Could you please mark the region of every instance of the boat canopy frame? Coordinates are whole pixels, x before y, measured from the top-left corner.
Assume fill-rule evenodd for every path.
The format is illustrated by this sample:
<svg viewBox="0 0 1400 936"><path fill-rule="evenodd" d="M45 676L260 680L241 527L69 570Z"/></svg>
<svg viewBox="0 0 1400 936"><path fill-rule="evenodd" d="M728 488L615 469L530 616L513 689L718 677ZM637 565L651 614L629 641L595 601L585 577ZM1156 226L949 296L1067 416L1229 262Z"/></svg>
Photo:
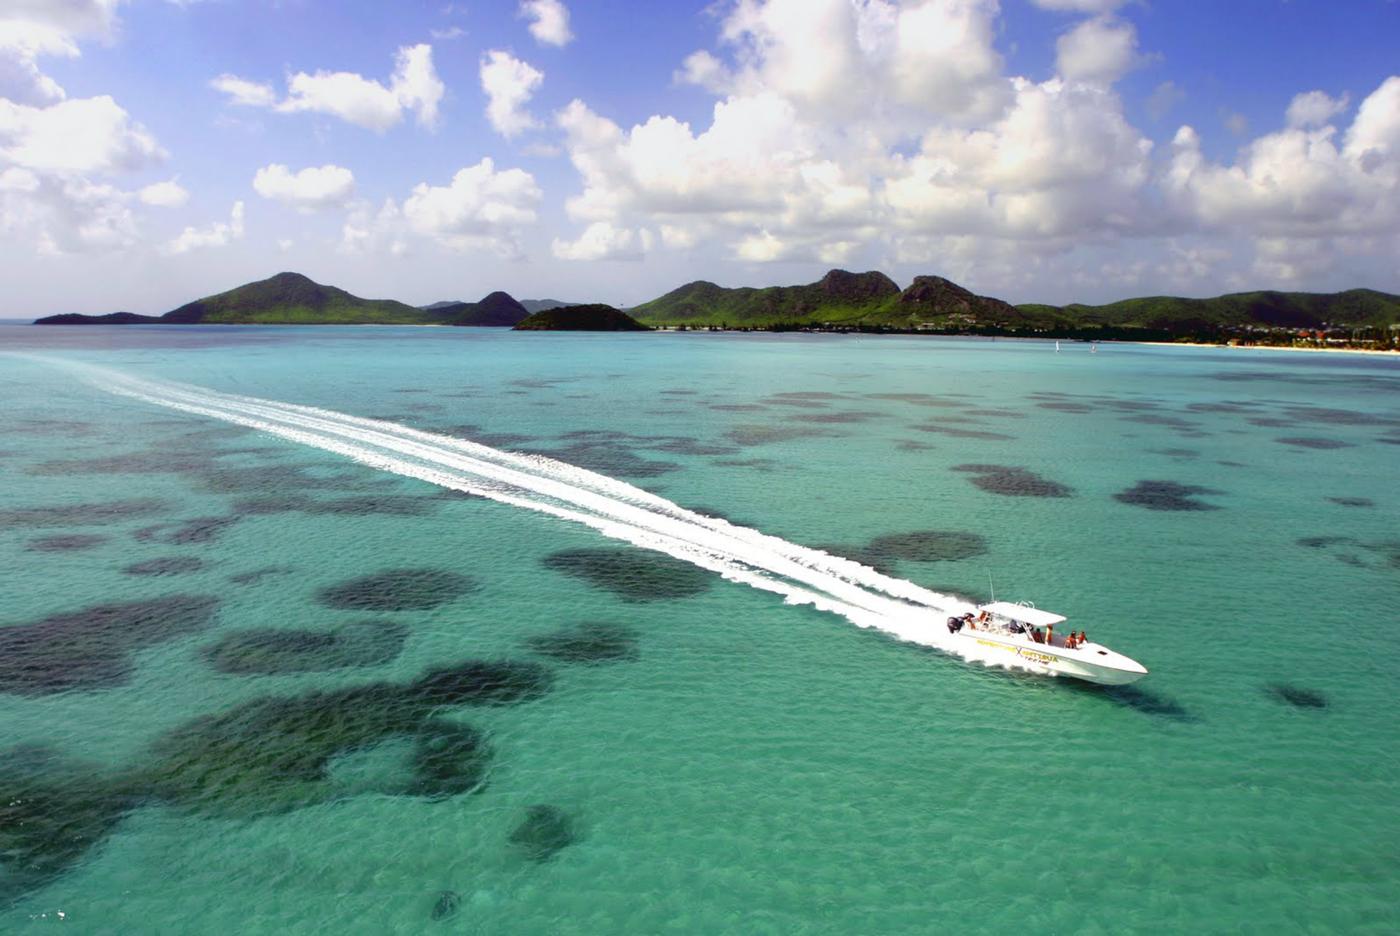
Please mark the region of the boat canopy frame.
<svg viewBox="0 0 1400 936"><path fill-rule="evenodd" d="M1055 613L1038 609L1030 605L1002 601L981 605L979 610L984 610L993 615L1034 627L1048 627L1064 622L1068 618Z"/></svg>

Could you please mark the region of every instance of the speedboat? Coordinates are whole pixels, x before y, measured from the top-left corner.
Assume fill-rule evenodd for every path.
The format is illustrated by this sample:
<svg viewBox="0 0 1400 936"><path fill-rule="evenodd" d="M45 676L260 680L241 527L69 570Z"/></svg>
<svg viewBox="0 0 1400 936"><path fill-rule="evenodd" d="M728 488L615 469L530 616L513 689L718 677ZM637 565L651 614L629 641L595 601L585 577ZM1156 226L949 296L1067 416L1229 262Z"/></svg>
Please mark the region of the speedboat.
<svg viewBox="0 0 1400 936"><path fill-rule="evenodd" d="M1055 628L1068 620L1064 616L1036 608L1028 603L992 602L963 615L948 618L947 627L960 653L966 657L980 659L989 663L1052 675L1068 676L1104 685L1127 685L1145 676L1149 671L1135 660L1092 641L1078 642L1068 628L1056 633Z"/></svg>

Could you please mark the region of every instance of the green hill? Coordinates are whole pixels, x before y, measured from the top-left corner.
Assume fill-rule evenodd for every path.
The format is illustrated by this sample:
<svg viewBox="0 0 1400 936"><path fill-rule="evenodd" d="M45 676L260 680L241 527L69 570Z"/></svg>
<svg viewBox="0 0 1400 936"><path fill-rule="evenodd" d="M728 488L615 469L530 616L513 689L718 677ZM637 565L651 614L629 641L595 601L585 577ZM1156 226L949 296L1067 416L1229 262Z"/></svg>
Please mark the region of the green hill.
<svg viewBox="0 0 1400 936"><path fill-rule="evenodd" d="M648 327L640 323L626 313L605 304L589 304L558 307L541 311L531 315L515 326L515 330L609 331L648 331Z"/></svg>
<svg viewBox="0 0 1400 936"><path fill-rule="evenodd" d="M1332 294L1267 291L1230 294L1206 299L1161 296L1129 299L1098 306L1075 304L1062 307L1023 305L1018 308L1029 315L1058 315L1083 326L1126 327L1178 331L1252 327L1305 329L1340 328L1387 328L1400 322L1400 296L1367 289L1355 289Z"/></svg>
<svg viewBox="0 0 1400 936"><path fill-rule="evenodd" d="M440 312L422 310L393 300L366 300L334 287L321 285L298 273L284 272L272 277L185 304L161 317L163 323L267 324L418 324L444 321Z"/></svg>
<svg viewBox="0 0 1400 936"><path fill-rule="evenodd" d="M692 282L656 299L632 308L631 313L640 321L655 325L726 325L730 327L768 327L779 324L808 324L859 320L898 297L899 287L882 272L854 273L834 269L816 283L794 286L755 288L725 288L706 281Z"/></svg>
<svg viewBox="0 0 1400 936"><path fill-rule="evenodd" d="M854 273L833 269L817 282L795 286L758 288L725 288L706 281L696 281L632 309L632 314L647 324L765 328L812 326L950 329L968 326L1011 325L1029 320L1051 324L1060 316L1039 313L1028 316L1000 299L979 296L939 276L919 276L903 291L886 275L879 272Z"/></svg>
<svg viewBox="0 0 1400 936"><path fill-rule="evenodd" d="M1167 340L1175 338L1209 338L1255 330L1318 329L1386 329L1400 322L1400 297L1363 288L1332 294L1265 292L1239 293L1207 299L1156 297L1130 299L1101 306L1026 304L1018 306L976 294L940 276L919 276L902 292L886 275L876 272L854 274L834 269L816 283L797 286L758 288L725 288L704 280L691 283L630 310L642 322L656 326L780 329L796 327L884 329L958 333Z"/></svg>
<svg viewBox="0 0 1400 936"><path fill-rule="evenodd" d="M523 305L503 291L495 291L476 303L439 304L432 310L434 314L445 317L451 325L466 326L511 327L527 318L529 313Z"/></svg>

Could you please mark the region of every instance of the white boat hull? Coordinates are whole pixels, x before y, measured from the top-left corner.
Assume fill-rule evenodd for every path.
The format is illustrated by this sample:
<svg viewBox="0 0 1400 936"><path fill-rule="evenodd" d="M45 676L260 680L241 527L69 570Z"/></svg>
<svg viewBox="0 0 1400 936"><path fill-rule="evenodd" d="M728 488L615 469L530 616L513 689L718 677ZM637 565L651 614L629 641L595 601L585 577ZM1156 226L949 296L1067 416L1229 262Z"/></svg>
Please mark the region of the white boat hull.
<svg viewBox="0 0 1400 936"><path fill-rule="evenodd" d="M963 656L1023 671L1076 678L1103 685L1126 685L1141 679L1149 671L1134 660L1093 642L1074 649L1045 645L1009 635L965 628L951 637Z"/></svg>

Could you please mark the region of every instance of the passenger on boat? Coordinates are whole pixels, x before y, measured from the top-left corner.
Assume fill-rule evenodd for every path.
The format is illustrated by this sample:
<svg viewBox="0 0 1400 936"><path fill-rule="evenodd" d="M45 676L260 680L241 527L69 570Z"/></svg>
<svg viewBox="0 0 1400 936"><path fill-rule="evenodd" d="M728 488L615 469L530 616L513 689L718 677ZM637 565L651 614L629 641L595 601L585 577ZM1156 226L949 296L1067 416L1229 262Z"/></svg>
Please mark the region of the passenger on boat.
<svg viewBox="0 0 1400 936"><path fill-rule="evenodd" d="M1065 649L1077 649L1078 645L1077 640L1073 631L1071 631L1069 635L1065 638Z"/></svg>
<svg viewBox="0 0 1400 936"><path fill-rule="evenodd" d="M1033 628L1031 631L1031 636L1034 642L1039 643L1046 643L1045 638L1041 631Z"/></svg>
<svg viewBox="0 0 1400 936"><path fill-rule="evenodd" d="M1085 633L1082 629L1078 635L1077 641L1077 645L1082 645L1087 642L1087 638Z"/></svg>
<svg viewBox="0 0 1400 936"><path fill-rule="evenodd" d="M1054 639L1053 624L1047 626L1045 644L1053 646L1054 644Z"/></svg>

